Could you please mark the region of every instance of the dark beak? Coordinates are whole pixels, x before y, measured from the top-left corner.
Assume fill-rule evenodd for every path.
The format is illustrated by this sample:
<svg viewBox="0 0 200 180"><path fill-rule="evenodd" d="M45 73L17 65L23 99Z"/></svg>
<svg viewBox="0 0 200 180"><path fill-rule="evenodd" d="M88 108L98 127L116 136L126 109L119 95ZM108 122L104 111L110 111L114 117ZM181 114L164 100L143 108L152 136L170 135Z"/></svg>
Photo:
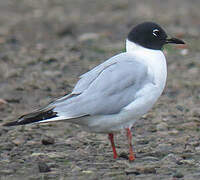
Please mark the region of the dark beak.
<svg viewBox="0 0 200 180"><path fill-rule="evenodd" d="M169 38L171 39L166 39L165 43L167 44L168 43L181 44L185 44L185 42L179 39L175 38Z"/></svg>

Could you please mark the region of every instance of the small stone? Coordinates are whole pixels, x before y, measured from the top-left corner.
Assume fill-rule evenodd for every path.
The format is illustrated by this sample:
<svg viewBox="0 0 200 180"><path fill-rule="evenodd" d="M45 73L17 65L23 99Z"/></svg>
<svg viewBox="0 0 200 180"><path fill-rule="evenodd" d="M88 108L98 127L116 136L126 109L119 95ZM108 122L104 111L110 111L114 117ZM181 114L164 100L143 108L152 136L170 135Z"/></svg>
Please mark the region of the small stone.
<svg viewBox="0 0 200 180"><path fill-rule="evenodd" d="M172 154L169 154L166 156L161 160L162 164L162 168L163 166L166 167L175 167L177 163L179 165L183 164L180 162L182 159L180 156L177 155L170 153Z"/></svg>
<svg viewBox="0 0 200 180"><path fill-rule="evenodd" d="M73 165L71 172L75 172L76 173L82 170L81 169L80 167L75 165L74 167Z"/></svg>
<svg viewBox="0 0 200 180"><path fill-rule="evenodd" d="M39 153L35 152L36 153L32 153L31 156L32 157L45 156L47 154L43 153Z"/></svg>
<svg viewBox="0 0 200 180"><path fill-rule="evenodd" d="M2 99L0 99L0 105L4 104L8 104L6 103L8 102Z"/></svg>
<svg viewBox="0 0 200 180"><path fill-rule="evenodd" d="M193 112L193 117L195 117L200 118L200 112L196 111Z"/></svg>
<svg viewBox="0 0 200 180"><path fill-rule="evenodd" d="M189 160L181 160L180 163L190 165L195 165L195 161L191 159L192 160L187 159Z"/></svg>
<svg viewBox="0 0 200 180"><path fill-rule="evenodd" d="M45 154L50 158L56 158L54 159L59 158L65 158L67 155L67 153L61 152L49 152Z"/></svg>
<svg viewBox="0 0 200 180"><path fill-rule="evenodd" d="M180 105L178 105L177 104L176 109L182 112L184 111L184 107Z"/></svg>
<svg viewBox="0 0 200 180"><path fill-rule="evenodd" d="M44 162L39 162L38 164L39 172L41 173L50 172L51 170L49 166Z"/></svg>
<svg viewBox="0 0 200 180"><path fill-rule="evenodd" d="M180 132L178 130L174 129L170 131L169 130L169 135L176 135Z"/></svg>
<svg viewBox="0 0 200 180"><path fill-rule="evenodd" d="M150 129L149 127L148 131L154 133L152 132L157 132L157 131L156 127L152 126L150 126Z"/></svg>
<svg viewBox="0 0 200 180"><path fill-rule="evenodd" d="M119 154L119 157L126 159L129 159L128 155L126 154L128 153L122 152Z"/></svg>
<svg viewBox="0 0 200 180"><path fill-rule="evenodd" d="M156 172L156 168L153 166L144 166L140 165L142 166L138 165L140 166L135 166L134 168L130 168L125 171L127 175L132 174L138 175L141 174L153 174L151 173L155 174Z"/></svg>
<svg viewBox="0 0 200 180"><path fill-rule="evenodd" d="M138 170L134 169L126 169L125 171L126 175L135 174L136 175L140 175L140 172Z"/></svg>
<svg viewBox="0 0 200 180"><path fill-rule="evenodd" d="M152 147L148 146L144 146L142 147L136 151L138 152L136 153L147 153L152 152Z"/></svg>
<svg viewBox="0 0 200 180"><path fill-rule="evenodd" d="M0 173L2 175L9 175L14 173L12 169L3 169L5 170L1 170Z"/></svg>
<svg viewBox="0 0 200 180"><path fill-rule="evenodd" d="M8 159L3 159L2 158L1 163L10 163L10 160Z"/></svg>
<svg viewBox="0 0 200 180"><path fill-rule="evenodd" d="M70 23L66 25L62 28L62 29L58 31L57 35L60 37L75 35L76 33L75 34L76 30L76 25L74 23Z"/></svg>
<svg viewBox="0 0 200 180"><path fill-rule="evenodd" d="M24 143L25 141L25 140L21 138L18 138L12 141L16 146L17 144L17 146Z"/></svg>
<svg viewBox="0 0 200 180"><path fill-rule="evenodd" d="M194 152L195 149L194 146L193 146L190 144L186 144L185 147L184 152L189 152L190 153Z"/></svg>
<svg viewBox="0 0 200 180"><path fill-rule="evenodd" d="M43 74L49 77L55 77L61 75L61 72L59 71L54 70L56 71L51 71L47 70L43 72Z"/></svg>
<svg viewBox="0 0 200 180"><path fill-rule="evenodd" d="M84 171L81 172L85 174L90 174L95 173L93 171L89 170L86 170Z"/></svg>
<svg viewBox="0 0 200 180"><path fill-rule="evenodd" d="M44 137L42 140L42 144L45 145L50 145L55 143L55 140L51 137Z"/></svg>
<svg viewBox="0 0 200 180"><path fill-rule="evenodd" d="M180 128L185 129L192 129L190 130L195 129L197 128L199 123L195 122L186 122L188 123L183 123L181 126L180 124Z"/></svg>
<svg viewBox="0 0 200 180"><path fill-rule="evenodd" d="M155 167L147 166L142 166L140 167L136 167L136 168L141 174L145 174L154 173L152 174L156 173L156 171Z"/></svg>
<svg viewBox="0 0 200 180"><path fill-rule="evenodd" d="M181 55L186 56L189 52L189 50L187 49L182 49L180 52Z"/></svg>
<svg viewBox="0 0 200 180"><path fill-rule="evenodd" d="M20 98L16 97L9 97L11 98L7 99L7 103L20 103Z"/></svg>
<svg viewBox="0 0 200 180"><path fill-rule="evenodd" d="M198 152L200 152L200 146L199 146L194 149Z"/></svg>
<svg viewBox="0 0 200 180"><path fill-rule="evenodd" d="M30 140L26 142L26 145L30 146L34 145L39 144L39 142L32 140Z"/></svg>
<svg viewBox="0 0 200 180"><path fill-rule="evenodd" d="M164 131L168 130L168 124L164 122L161 123L156 126L157 131Z"/></svg>
<svg viewBox="0 0 200 180"><path fill-rule="evenodd" d="M165 154L166 153L170 153L168 152L172 151L172 147L171 144L159 144L156 149L157 149L157 151Z"/></svg>
<svg viewBox="0 0 200 180"><path fill-rule="evenodd" d="M183 159L188 159L192 158L194 154L192 153L182 153L181 156Z"/></svg>
<svg viewBox="0 0 200 180"><path fill-rule="evenodd" d="M175 178L183 178L185 176L181 173L179 172L175 174L172 176Z"/></svg>
<svg viewBox="0 0 200 180"><path fill-rule="evenodd" d="M139 139L137 142L138 144L143 145L150 143L149 142L149 140L145 139Z"/></svg>
<svg viewBox="0 0 200 180"><path fill-rule="evenodd" d="M8 143L1 144L0 147L1 151L4 150L10 151L14 148L14 144L10 142L6 142Z"/></svg>
<svg viewBox="0 0 200 180"><path fill-rule="evenodd" d="M87 33L80 35L78 38L78 39L81 43L82 42L90 40L94 40L98 39L100 35L96 33Z"/></svg>
<svg viewBox="0 0 200 180"><path fill-rule="evenodd" d="M160 160L156 157L150 156L146 156L142 158L142 160L146 161L155 162Z"/></svg>

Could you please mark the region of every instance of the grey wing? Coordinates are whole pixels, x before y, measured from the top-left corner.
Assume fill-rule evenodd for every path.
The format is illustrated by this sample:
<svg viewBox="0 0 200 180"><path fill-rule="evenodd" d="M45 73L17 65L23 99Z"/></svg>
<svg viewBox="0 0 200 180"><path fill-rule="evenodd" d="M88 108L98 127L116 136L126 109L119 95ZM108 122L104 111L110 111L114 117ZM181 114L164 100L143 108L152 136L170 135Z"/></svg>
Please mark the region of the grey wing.
<svg viewBox="0 0 200 180"><path fill-rule="evenodd" d="M92 82L96 79L103 70L109 67L109 66L114 64L122 58L120 57L124 57L127 56L126 53L123 53L119 54L109 59L103 63L94 68L88 72L80 76L80 79L76 85L72 92L73 94L77 94L81 93L86 89L87 89Z"/></svg>
<svg viewBox="0 0 200 180"><path fill-rule="evenodd" d="M125 53L121 53L109 59L103 63L97 66L91 70L82 75L81 75L79 80L75 86L71 94L65 96L56 100L55 102L58 103L60 103L64 101L70 99L68 98L74 97L81 94L83 91L87 89L90 85L99 75L103 70L107 68L111 65L116 63L121 57L125 57L124 58L128 55ZM51 105L55 104L56 103L52 103Z"/></svg>
<svg viewBox="0 0 200 180"><path fill-rule="evenodd" d="M146 66L139 62L132 59L134 58L124 53L113 60L113 58L110 62L101 64L100 66L85 74L79 82L78 82L71 95L69 95L67 99L60 101L55 102L54 105L55 109L53 110L59 114L59 115L71 118L74 117L74 118L79 117L86 115L101 115L114 114L119 112L136 98L137 91L141 89L144 85L148 83L152 83L153 79L148 76L148 70Z"/></svg>

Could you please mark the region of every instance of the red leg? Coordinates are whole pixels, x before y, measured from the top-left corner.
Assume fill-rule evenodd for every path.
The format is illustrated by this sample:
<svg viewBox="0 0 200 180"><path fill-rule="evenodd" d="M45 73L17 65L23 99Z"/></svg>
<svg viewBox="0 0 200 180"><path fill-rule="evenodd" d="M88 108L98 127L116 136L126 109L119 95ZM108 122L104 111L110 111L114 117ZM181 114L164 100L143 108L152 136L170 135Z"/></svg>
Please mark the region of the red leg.
<svg viewBox="0 0 200 180"><path fill-rule="evenodd" d="M129 145L129 159L130 161L134 161L135 160L135 156L133 151L132 142L132 136L131 132L129 128L126 128L127 132L127 136Z"/></svg>
<svg viewBox="0 0 200 180"><path fill-rule="evenodd" d="M113 152L113 156L115 160L118 156L115 148L114 139L114 135L111 133L109 133L108 136L109 140L110 140Z"/></svg>

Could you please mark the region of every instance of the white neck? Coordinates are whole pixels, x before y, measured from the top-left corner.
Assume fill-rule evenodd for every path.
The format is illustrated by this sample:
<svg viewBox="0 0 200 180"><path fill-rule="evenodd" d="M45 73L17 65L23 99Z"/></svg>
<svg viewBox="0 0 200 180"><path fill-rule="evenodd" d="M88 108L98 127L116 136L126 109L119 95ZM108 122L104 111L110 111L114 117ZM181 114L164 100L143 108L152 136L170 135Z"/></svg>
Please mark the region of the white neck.
<svg viewBox="0 0 200 180"><path fill-rule="evenodd" d="M150 53L151 52L157 52L161 50L155 50L146 48L139 45L135 43L130 41L127 39L126 40L126 51L130 53L137 51L145 51Z"/></svg>
<svg viewBox="0 0 200 180"><path fill-rule="evenodd" d="M166 59L162 51L160 50L155 50L146 48L139 45L135 43L130 41L127 38L126 43L126 52L131 54L135 57L136 57L135 59L146 65L149 69L149 73L150 73L153 75L155 84L159 85L161 88L162 91L164 87L167 75Z"/></svg>
<svg viewBox="0 0 200 180"><path fill-rule="evenodd" d="M135 43L130 41L127 38L126 43L126 52L135 55L133 56L137 56L139 61L144 62L146 64L152 65L150 64L152 64L151 60L152 61L159 64L159 61L164 61L166 64L166 62L163 52L160 50L149 49L141 46Z"/></svg>

